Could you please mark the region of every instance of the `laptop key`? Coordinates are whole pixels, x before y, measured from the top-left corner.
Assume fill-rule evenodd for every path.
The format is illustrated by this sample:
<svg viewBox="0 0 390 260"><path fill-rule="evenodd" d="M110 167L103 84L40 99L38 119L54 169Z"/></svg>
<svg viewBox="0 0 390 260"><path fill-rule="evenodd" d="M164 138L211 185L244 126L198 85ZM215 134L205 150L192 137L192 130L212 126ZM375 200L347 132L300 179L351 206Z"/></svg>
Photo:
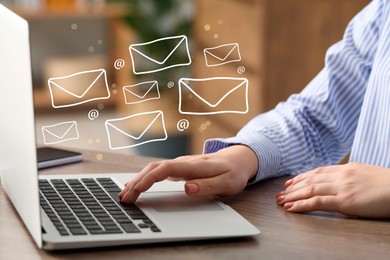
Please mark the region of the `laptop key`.
<svg viewBox="0 0 390 260"><path fill-rule="evenodd" d="M152 226L151 229L152 232L157 232L155 233L160 232L162 231L156 226Z"/></svg>
<svg viewBox="0 0 390 260"><path fill-rule="evenodd" d="M58 233L59 231L60 235L65 236L69 236L69 233L67 231L59 230Z"/></svg>
<svg viewBox="0 0 390 260"><path fill-rule="evenodd" d="M132 223L121 223L121 227L128 233L140 233L141 231Z"/></svg>
<svg viewBox="0 0 390 260"><path fill-rule="evenodd" d="M102 226L100 226L96 224L97 225L86 225L86 227L89 231L92 230L104 230L100 227Z"/></svg>
<svg viewBox="0 0 390 260"><path fill-rule="evenodd" d="M135 220L141 220L145 222L147 220L149 224L150 223L154 225L150 227L153 232L161 232L161 230L149 219L147 215L145 215L141 209L135 205L127 205L121 204L121 203L118 196L118 192L108 192L112 199L114 199L126 213L130 218L128 221L130 221L130 223L132 223L130 219ZM127 220L125 219L121 219L119 220L117 219L115 220L121 224L128 224ZM112 180L110 185L116 185ZM133 225L136 229L137 227L133 224L130 225Z"/></svg>
<svg viewBox="0 0 390 260"><path fill-rule="evenodd" d="M94 235L103 234L117 234L124 233L119 229L115 230L91 230L90 233Z"/></svg>
<svg viewBox="0 0 390 260"><path fill-rule="evenodd" d="M128 218L124 219L116 219L117 222L121 224L124 223L132 223L132 221Z"/></svg>
<svg viewBox="0 0 390 260"><path fill-rule="evenodd" d="M136 205L121 205L118 196L120 189L110 178L98 178L97 181L92 178L85 178L83 179L71 179L64 181L61 179L57 180L53 179L49 182L45 181L40 182L40 187L45 190L41 198L41 203L44 210L51 213L54 222L55 222L60 234L67 235L108 234L130 233L140 233L141 231L129 216L141 220L145 221L144 225L149 227L153 232L160 231ZM57 218L57 213L60 218ZM50 204L45 201L48 200Z"/></svg>
<svg viewBox="0 0 390 260"><path fill-rule="evenodd" d="M82 228L71 228L70 231L73 235L85 235L88 233Z"/></svg>

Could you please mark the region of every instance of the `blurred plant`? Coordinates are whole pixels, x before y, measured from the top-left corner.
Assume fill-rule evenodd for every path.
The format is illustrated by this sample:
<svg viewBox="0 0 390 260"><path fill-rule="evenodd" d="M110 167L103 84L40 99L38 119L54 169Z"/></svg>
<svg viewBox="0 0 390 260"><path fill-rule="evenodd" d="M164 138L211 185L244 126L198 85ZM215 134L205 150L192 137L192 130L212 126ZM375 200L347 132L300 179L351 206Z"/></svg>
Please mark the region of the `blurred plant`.
<svg viewBox="0 0 390 260"><path fill-rule="evenodd" d="M114 2L128 3L131 7L131 13L123 19L134 29L137 38L137 42L146 42L169 36L186 35L190 39L193 19L194 7L194 0L110 0ZM184 67L177 67L173 69L169 69L152 75L141 75L142 78L152 77L157 80L166 82L179 79L178 77L188 76L189 72L188 66ZM156 46L147 46L148 53L152 53L158 57L162 57L166 56L168 51L173 49L177 43L165 41L158 45L158 49ZM173 61L178 63L182 62L181 58L176 56L177 60ZM186 57L183 52L182 60L186 60Z"/></svg>

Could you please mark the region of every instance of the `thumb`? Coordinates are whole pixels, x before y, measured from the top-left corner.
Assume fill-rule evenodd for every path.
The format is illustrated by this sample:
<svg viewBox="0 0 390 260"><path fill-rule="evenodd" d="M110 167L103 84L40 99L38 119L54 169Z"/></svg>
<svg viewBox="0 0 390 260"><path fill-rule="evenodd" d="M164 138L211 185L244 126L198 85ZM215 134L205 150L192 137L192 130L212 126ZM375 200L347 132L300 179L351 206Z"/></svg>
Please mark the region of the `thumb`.
<svg viewBox="0 0 390 260"><path fill-rule="evenodd" d="M211 179L193 180L189 181L185 183L185 191L187 195L194 196L217 195L221 191L217 190L217 186L214 179L213 181L212 177Z"/></svg>

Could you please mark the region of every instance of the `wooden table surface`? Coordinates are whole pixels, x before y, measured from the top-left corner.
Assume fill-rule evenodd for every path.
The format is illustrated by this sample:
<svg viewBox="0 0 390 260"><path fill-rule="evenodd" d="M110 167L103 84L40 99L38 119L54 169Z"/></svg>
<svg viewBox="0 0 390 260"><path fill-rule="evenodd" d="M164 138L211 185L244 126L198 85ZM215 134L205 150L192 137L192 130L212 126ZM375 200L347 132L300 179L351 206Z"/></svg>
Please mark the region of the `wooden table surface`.
<svg viewBox="0 0 390 260"><path fill-rule="evenodd" d="M252 238L172 243L164 244L144 245L51 252L38 249L24 226L3 189L0 189L0 259L86 259L99 258L120 259L124 258L133 259L200 259L204 260L211 259L390 259L390 220L371 220L348 218L337 213L317 212L309 214L301 214L287 213L275 203L275 194L283 188L283 183L288 178L284 177L266 181L248 188L239 195L221 200L233 208L261 230L262 234ZM91 152L84 152L85 162L44 170L39 174L96 173L110 172L114 173L139 171L145 165L154 159L150 158Z"/></svg>

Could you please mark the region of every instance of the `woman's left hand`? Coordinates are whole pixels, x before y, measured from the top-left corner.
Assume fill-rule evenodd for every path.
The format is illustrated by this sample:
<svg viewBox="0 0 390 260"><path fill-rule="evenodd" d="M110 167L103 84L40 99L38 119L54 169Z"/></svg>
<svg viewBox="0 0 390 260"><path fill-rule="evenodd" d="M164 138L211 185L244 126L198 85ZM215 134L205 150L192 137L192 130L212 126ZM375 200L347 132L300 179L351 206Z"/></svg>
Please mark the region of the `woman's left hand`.
<svg viewBox="0 0 390 260"><path fill-rule="evenodd" d="M390 169L386 168L357 163L350 163L343 165L337 165L326 167L322 167L299 175L285 182L286 189L278 193L276 198L278 203L283 206L288 212L306 212L319 210L332 211L336 211L343 214L352 216L374 218L385 218L390 217Z"/></svg>

